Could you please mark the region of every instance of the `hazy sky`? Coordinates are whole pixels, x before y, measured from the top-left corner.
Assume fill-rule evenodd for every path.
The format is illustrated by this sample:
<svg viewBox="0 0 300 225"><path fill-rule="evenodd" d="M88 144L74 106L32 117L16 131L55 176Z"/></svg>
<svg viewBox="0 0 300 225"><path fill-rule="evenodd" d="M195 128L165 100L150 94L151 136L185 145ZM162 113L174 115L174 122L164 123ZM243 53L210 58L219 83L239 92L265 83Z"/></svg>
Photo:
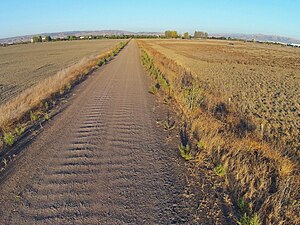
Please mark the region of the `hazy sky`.
<svg viewBox="0 0 300 225"><path fill-rule="evenodd" d="M298 38L300 39L300 0L146 0L53 0L0 0L0 38L22 35L48 32L86 30L117 29L131 31L163 31L167 29L174 29L182 32L187 31L202 30L212 33L257 33L283 35Z"/></svg>

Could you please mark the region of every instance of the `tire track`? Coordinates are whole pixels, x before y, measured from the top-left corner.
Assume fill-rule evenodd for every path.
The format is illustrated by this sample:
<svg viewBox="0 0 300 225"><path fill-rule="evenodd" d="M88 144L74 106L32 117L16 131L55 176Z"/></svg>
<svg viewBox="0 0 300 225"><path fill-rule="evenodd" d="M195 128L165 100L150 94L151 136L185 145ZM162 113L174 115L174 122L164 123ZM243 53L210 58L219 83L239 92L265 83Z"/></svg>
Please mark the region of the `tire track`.
<svg viewBox="0 0 300 225"><path fill-rule="evenodd" d="M178 157L173 151L166 151L161 141L162 137L157 133L155 121L152 114L153 100L147 92L147 82L139 62L139 53L135 43L131 42L114 61L89 79L86 84L63 113L26 149L22 162L16 164L16 168L10 179L3 184L0 202L1 224L154 224L185 223L190 217L187 204L181 194L185 185L182 173L173 157ZM37 157L36 152L41 152Z"/></svg>

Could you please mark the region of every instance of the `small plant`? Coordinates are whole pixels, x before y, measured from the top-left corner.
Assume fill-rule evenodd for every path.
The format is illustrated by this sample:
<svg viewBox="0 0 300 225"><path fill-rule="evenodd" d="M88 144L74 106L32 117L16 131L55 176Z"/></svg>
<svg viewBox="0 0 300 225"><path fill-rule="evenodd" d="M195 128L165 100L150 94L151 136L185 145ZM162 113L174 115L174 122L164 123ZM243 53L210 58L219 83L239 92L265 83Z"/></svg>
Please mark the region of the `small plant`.
<svg viewBox="0 0 300 225"><path fill-rule="evenodd" d="M193 159L192 153L191 152L191 148L189 144L185 144L187 145L185 146L181 143L182 144L178 146L179 152L180 150L181 155L184 159L189 160Z"/></svg>
<svg viewBox="0 0 300 225"><path fill-rule="evenodd" d="M15 129L15 131L17 135L17 136L21 136L24 132L25 131L25 127L24 127L19 124Z"/></svg>
<svg viewBox="0 0 300 225"><path fill-rule="evenodd" d="M50 119L50 117L48 113L46 112L45 111L44 118L46 121Z"/></svg>
<svg viewBox="0 0 300 225"><path fill-rule="evenodd" d="M8 162L8 161L5 157L2 161L2 162L5 168L7 166Z"/></svg>
<svg viewBox="0 0 300 225"><path fill-rule="evenodd" d="M251 216L250 216L245 213L244 214L240 220L241 221L236 222L240 225L261 225L261 222L259 216L256 214L255 214Z"/></svg>
<svg viewBox="0 0 300 225"><path fill-rule="evenodd" d="M4 133L3 140L7 145L12 146L15 141L15 136L10 132L8 133Z"/></svg>
<svg viewBox="0 0 300 225"><path fill-rule="evenodd" d="M190 110L194 110L193 109L201 104L204 98L202 89L199 88L201 87L195 87L194 85L190 88L188 88L184 90L184 97L187 105Z"/></svg>
<svg viewBox="0 0 300 225"><path fill-rule="evenodd" d="M169 85L168 82L160 72L158 72L158 78L157 78L160 85L163 89L167 89Z"/></svg>
<svg viewBox="0 0 300 225"><path fill-rule="evenodd" d="M218 176L223 177L226 173L225 167L221 164L220 164L214 168L214 171Z"/></svg>
<svg viewBox="0 0 300 225"><path fill-rule="evenodd" d="M70 83L69 83L64 87L68 90L72 89L70 88L72 87Z"/></svg>
<svg viewBox="0 0 300 225"><path fill-rule="evenodd" d="M245 198L239 198L237 203L238 207L241 212L245 212L247 208L247 202L243 199Z"/></svg>
<svg viewBox="0 0 300 225"><path fill-rule="evenodd" d="M37 115L31 111L30 114L30 118L32 122L34 122L38 120L38 115Z"/></svg>
<svg viewBox="0 0 300 225"><path fill-rule="evenodd" d="M198 149L202 149L204 146L204 145L203 141L199 140L197 143L197 147Z"/></svg>
<svg viewBox="0 0 300 225"><path fill-rule="evenodd" d="M148 92L151 94L155 95L158 91L159 89L158 90L157 85L153 85L149 88Z"/></svg>
<svg viewBox="0 0 300 225"><path fill-rule="evenodd" d="M103 66L101 65L105 64L105 60L103 59L99 59L101 60L98 60L97 65L99 66Z"/></svg>
<svg viewBox="0 0 300 225"><path fill-rule="evenodd" d="M48 102L46 102L44 103L44 107L47 111L49 109L49 105Z"/></svg>
<svg viewBox="0 0 300 225"><path fill-rule="evenodd" d="M173 130L175 127L175 121L171 122L168 118L168 120L163 122L165 123L162 125L164 125L164 129L168 131Z"/></svg>

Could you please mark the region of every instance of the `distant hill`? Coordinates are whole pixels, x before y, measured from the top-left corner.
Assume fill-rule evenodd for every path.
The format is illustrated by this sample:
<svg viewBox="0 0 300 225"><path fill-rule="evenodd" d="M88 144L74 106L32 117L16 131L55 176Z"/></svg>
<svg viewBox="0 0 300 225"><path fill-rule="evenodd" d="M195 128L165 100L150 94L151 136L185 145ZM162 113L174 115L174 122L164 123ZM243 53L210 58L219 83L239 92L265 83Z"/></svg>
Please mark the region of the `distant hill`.
<svg viewBox="0 0 300 225"><path fill-rule="evenodd" d="M0 38L0 43L10 43L25 42L30 41L30 39L34 36L50 36L53 38L57 38L71 36L71 35L78 36L82 36L95 35L93 36L100 35L161 35L164 33L158 32L134 32L118 30L101 30L99 31L72 31L60 32L48 33L44 33L29 35L20 36L1 39Z"/></svg>
<svg viewBox="0 0 300 225"><path fill-rule="evenodd" d="M218 33L216 34L210 34L210 36L219 37L228 37L246 40L253 40L267 42L275 42L291 44L300 44L300 40L299 39L291 38L283 36L271 35L257 34L253 34L229 33Z"/></svg>

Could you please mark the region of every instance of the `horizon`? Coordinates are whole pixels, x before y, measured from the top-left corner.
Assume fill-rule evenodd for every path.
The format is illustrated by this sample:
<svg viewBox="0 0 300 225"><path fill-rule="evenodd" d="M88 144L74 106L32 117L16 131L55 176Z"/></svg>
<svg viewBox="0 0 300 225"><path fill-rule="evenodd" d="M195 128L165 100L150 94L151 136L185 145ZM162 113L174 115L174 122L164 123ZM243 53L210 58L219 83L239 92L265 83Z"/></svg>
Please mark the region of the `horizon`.
<svg viewBox="0 0 300 225"><path fill-rule="evenodd" d="M30 36L28 37L39 36L39 35L44 36L50 34L68 33L73 32L87 32L85 33L92 32L115 31L120 32L120 31L124 32L135 33L150 33L159 33L164 34L164 32L168 30L158 31L133 31L129 30L113 29L105 29L101 30L74 30L58 31L48 32L36 33L13 36L8 37L0 38L0 40L11 39L21 37ZM217 33L208 33L209 36L213 37L214 35L218 36L222 36L223 35L226 37L230 37L230 35L259 35L268 36L281 37L285 38L294 39L300 42L300 38L291 37L291 36L273 34L255 33L242 33L236 32L238 33L219 32L221 33L215 32ZM186 32L187 32L191 35L193 35L195 31L199 31L201 30L195 30L190 32L189 31L177 32L179 33L177 34L182 35ZM205 31L206 30L202 30L201 31Z"/></svg>
<svg viewBox="0 0 300 225"><path fill-rule="evenodd" d="M135 0L122 1L118 0L111 2L101 2L93 0L87 3L77 0L72 1L68 0L62 2L57 0L49 2L40 2L33 0L29 0L25 2L17 0L7 2L3 2L0 9L0 26L2 27L0 35L0 39L10 38L20 36L49 33L76 31L120 30L134 32L163 32L166 30L176 30L181 33L186 32L192 33L196 30L201 30L213 34L219 33L224 34L258 34L287 37L296 39L300 39L300 32L296 28L300 21L300 17L297 11L300 7L300 2L278 0L274 1L269 0L262 2L256 0L252 1L240 2L233 0L206 2L201 2L193 0L183 3L179 1L167 1L161 2L157 0L149 2L142 2Z"/></svg>

